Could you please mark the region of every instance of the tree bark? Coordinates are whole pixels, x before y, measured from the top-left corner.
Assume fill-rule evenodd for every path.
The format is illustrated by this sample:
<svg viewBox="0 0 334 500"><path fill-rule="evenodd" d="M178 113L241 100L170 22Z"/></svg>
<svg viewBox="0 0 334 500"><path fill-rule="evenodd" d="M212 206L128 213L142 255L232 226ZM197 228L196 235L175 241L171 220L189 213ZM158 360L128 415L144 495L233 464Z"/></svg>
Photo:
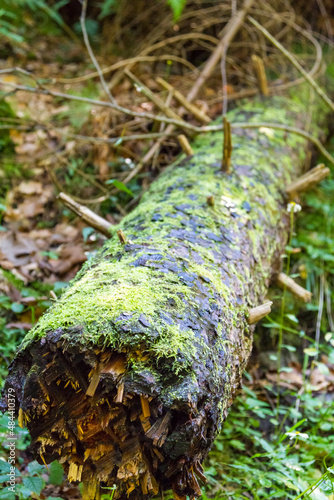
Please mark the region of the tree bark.
<svg viewBox="0 0 334 500"><path fill-rule="evenodd" d="M47 462L60 458L70 479L84 482L84 499L99 498L100 485L117 486L114 498L144 498L173 487L175 498L193 498L201 494L198 480L204 480L201 464L206 456L236 394L251 351L253 326L248 325L247 310L263 303L272 278L279 273L289 225L285 187L300 175L307 150L307 141L303 137L268 128L247 130L232 129L233 151L230 173L221 172L223 142L221 131L198 138L193 145L194 155L180 160L168 168L152 186L136 209L123 220L96 256L87 262L61 298L55 303L26 337L9 371L5 388L15 388L20 422L26 422L32 437L32 448L39 460ZM294 99L276 97L246 103L228 114L231 122L272 122L303 127L309 111ZM311 133L319 135L319 124L325 112L318 106L311 122ZM121 228L128 242L122 245L115 232Z"/></svg>

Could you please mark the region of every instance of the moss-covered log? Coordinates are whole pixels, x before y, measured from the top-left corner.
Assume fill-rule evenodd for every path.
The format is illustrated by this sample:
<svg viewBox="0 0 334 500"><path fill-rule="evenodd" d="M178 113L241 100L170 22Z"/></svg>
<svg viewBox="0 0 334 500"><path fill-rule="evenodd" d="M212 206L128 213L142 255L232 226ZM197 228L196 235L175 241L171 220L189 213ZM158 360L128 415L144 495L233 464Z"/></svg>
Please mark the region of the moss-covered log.
<svg viewBox="0 0 334 500"><path fill-rule="evenodd" d="M125 218L94 259L89 260L69 287L26 337L10 369L6 385L15 389L20 408L19 417L29 428L32 438L32 447L38 459L44 462L60 459L71 480L84 482L84 497L91 499L98 498L100 484L108 486L117 485L115 498L143 498L172 487L176 498L195 497L200 494L199 480L204 480L201 464L207 454L240 385L240 380L251 350L253 326L247 324L247 310L263 302L272 277L279 271L288 230L285 187L301 173L307 147L305 138L269 128L246 130L234 128L231 173L221 171L223 140L220 132L198 138L193 145L194 155L180 160L166 170L145 195L137 208ZM229 118L233 123L267 121L302 127L308 112L297 100L276 97L244 104L230 113ZM115 233L118 228L124 232L127 241L123 246ZM319 128L312 124L312 132L317 135Z"/></svg>

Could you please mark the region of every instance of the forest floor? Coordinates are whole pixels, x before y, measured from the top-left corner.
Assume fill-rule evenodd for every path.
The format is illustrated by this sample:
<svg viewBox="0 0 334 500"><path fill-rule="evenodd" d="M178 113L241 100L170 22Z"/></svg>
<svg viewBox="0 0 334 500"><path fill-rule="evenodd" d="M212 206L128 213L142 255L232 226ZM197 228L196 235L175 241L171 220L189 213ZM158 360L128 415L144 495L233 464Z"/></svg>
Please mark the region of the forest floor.
<svg viewBox="0 0 334 500"><path fill-rule="evenodd" d="M83 263L93 255L105 239L62 206L56 197L59 191L66 192L96 210L112 223L116 223L134 207L149 184L181 150L175 138L166 141L151 163L128 183L123 182L147 149L146 141L132 141L113 147L98 140L108 137L112 128L122 135L122 124L116 123L110 110L84 103L28 92L11 92L8 87L6 99L0 101L0 145L2 150L0 185L0 376L2 380L22 338L75 275ZM286 257L283 263L284 271L313 293L312 302L306 305L298 302L287 291L282 301L282 291L274 288L269 292L274 304L273 312L257 328L253 354L244 378L243 390L231 410L228 418L205 464L208 483L203 489L203 498L230 499L305 498L334 500L334 321L332 312L334 291L334 180L333 175L301 200L302 211L296 215L295 231L286 254L291 256L288 269ZM30 52L14 48L2 67L21 66L39 77L39 84L56 82L62 91L94 99L101 95L96 78L73 84L73 80L93 71L92 66L83 54L83 47L63 39L40 37ZM55 463L47 469L34 461L29 452L27 432L17 427L20 498L51 498L80 499L80 488L65 481L59 465ZM137 110L150 111L153 104L125 79L113 91L120 105L135 101ZM195 103L213 119L221 113L221 102L211 98L215 90L208 87L206 99ZM6 473L6 415L0 418L0 482ZM2 82L31 85L31 77L17 74L1 75ZM134 120L123 124L123 129L150 132L146 125ZM282 350L282 367L277 371L278 350ZM334 140L326 146L334 155ZM168 65L164 63L163 76L168 77ZM177 87L177 75L169 79ZM79 135L89 136L92 140L81 140ZM4 489L2 498L12 498ZM145 84L150 83L146 73Z"/></svg>

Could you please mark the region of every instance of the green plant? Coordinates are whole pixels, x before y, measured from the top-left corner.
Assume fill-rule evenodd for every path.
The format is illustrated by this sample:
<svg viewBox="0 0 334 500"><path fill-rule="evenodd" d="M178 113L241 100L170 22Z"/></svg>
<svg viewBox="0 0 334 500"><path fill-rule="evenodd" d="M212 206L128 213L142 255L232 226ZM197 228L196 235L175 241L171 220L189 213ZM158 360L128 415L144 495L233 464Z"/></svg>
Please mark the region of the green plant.
<svg viewBox="0 0 334 500"><path fill-rule="evenodd" d="M27 471L22 473L15 467L15 475L8 461L0 460L0 483L7 484L9 476L15 477L11 484L3 488L1 494L1 499L6 500L27 500L32 498L50 500L63 500L59 497L49 497L41 496L42 491L46 485L46 481L43 477L47 471L46 467L35 461L29 463L27 467ZM56 462L52 462L49 467L49 484L59 485L63 480L63 472L60 465Z"/></svg>

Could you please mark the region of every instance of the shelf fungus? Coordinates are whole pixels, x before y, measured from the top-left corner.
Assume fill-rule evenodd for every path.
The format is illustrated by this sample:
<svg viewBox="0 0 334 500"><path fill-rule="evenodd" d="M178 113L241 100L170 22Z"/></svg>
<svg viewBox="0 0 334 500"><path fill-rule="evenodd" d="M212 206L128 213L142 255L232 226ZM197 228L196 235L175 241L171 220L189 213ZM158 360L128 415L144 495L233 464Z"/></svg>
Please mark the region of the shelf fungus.
<svg viewBox="0 0 334 500"><path fill-rule="evenodd" d="M221 170L222 132L198 137L192 145L193 155L175 162L154 182L135 210L124 218L94 258L88 261L70 285L27 335L9 369L1 409L6 410L6 396L9 386L15 390L20 423L27 426L31 435L31 448L40 464L59 459L70 480L83 483L83 497L87 500L98 499L103 488L115 488L114 499L145 499L165 490L172 490L176 499L195 498L201 494L201 486L205 480L202 465L237 393L252 347L254 308L264 302L271 280L278 276L289 231L290 217L286 210L286 193L284 187L290 185L301 173L308 146L304 137L277 130L272 138L256 130L238 129L235 124L249 118L257 122L269 121L298 127L304 124L310 110L294 99L275 97L246 103L227 114L228 121L233 123L233 168L228 176ZM311 121L313 134L318 135L320 129L317 125L323 112L320 107ZM232 147L226 142L226 164Z"/></svg>

